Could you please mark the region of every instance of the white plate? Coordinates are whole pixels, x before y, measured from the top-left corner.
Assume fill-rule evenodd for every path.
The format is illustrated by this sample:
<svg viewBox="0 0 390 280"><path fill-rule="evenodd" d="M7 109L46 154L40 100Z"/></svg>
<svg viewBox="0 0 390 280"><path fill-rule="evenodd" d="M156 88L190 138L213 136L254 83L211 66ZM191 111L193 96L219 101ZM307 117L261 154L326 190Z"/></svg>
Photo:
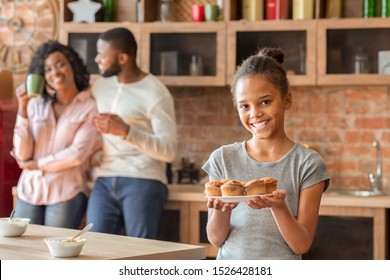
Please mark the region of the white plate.
<svg viewBox="0 0 390 280"><path fill-rule="evenodd" d="M272 194L265 194L261 195L252 195L234 196L206 196L207 199L211 198L218 199L223 202L244 202L250 200L255 197L262 196L272 196Z"/></svg>

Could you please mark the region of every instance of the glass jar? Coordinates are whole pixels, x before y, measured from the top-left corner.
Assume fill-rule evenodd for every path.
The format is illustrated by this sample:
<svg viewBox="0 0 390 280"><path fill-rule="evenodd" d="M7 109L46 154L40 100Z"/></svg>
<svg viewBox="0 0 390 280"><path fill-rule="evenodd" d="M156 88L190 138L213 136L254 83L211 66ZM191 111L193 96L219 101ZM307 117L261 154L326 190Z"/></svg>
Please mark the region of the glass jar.
<svg viewBox="0 0 390 280"><path fill-rule="evenodd" d="M369 73L368 62L368 57L366 54L360 53L358 54L357 54L353 57L354 73L356 74L360 74Z"/></svg>
<svg viewBox="0 0 390 280"><path fill-rule="evenodd" d="M173 0L160 0L159 11L159 17L160 21L165 22L169 22L174 21L173 2Z"/></svg>

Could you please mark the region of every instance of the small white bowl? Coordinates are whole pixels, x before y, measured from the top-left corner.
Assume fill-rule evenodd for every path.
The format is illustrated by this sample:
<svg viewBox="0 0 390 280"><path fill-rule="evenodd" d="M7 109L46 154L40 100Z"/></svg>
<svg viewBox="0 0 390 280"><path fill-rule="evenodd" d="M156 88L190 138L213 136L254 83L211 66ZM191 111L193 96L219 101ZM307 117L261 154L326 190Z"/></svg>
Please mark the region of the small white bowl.
<svg viewBox="0 0 390 280"><path fill-rule="evenodd" d="M26 218L15 218L9 219L8 217L6 218L0 218L0 236L7 237L15 237L20 236L25 233L26 230L30 221L30 219Z"/></svg>
<svg viewBox="0 0 390 280"><path fill-rule="evenodd" d="M53 238L48 238L44 239L44 240L47 245L52 256L57 257L64 258L73 257L77 257L81 252L85 243L86 243L86 239L81 238L74 241L69 241L69 237L51 237Z"/></svg>

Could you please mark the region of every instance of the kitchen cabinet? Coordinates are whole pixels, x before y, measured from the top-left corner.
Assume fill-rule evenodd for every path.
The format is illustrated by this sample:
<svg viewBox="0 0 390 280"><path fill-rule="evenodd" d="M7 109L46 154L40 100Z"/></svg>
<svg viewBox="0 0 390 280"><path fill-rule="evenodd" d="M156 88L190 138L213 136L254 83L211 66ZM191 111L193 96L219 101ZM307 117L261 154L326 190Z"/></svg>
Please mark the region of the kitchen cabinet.
<svg viewBox="0 0 390 280"><path fill-rule="evenodd" d="M390 35L390 18L373 18L367 19L352 18L348 19L328 20L319 20L317 25L318 63L318 85L389 85L389 78L390 68L388 74L379 74L378 63L379 62L378 55L380 51L390 50L390 42L388 39ZM388 62L390 67L390 58Z"/></svg>
<svg viewBox="0 0 390 280"><path fill-rule="evenodd" d="M322 198L320 210L320 216L367 218L371 219L372 243L372 253L373 259L382 260L390 258L389 251L390 247L389 232L389 220L390 196L388 195L368 197L359 197L343 195L333 195L325 194ZM356 229L352 228L349 230L353 231Z"/></svg>
<svg viewBox="0 0 390 280"><path fill-rule="evenodd" d="M141 64L143 69L154 74L165 84L175 86L195 86L199 85L210 86L222 86L226 84L225 77L225 23L219 22L198 23L182 22L170 23L172 24L150 23L146 23L142 24L142 57ZM201 73L191 73L191 62L200 65L201 69Z"/></svg>
<svg viewBox="0 0 390 280"><path fill-rule="evenodd" d="M71 45L81 56L84 60L90 73L96 78L98 69L94 61L96 54L96 42L99 34L109 29L117 27L124 27L132 31L138 44L137 62L142 69L155 75L167 85L183 85L194 86L198 85L209 86L222 86L226 85L225 76L225 34L226 28L224 22L214 22L196 23L183 21L166 23L156 22L135 23L130 21L133 17L126 18L123 9L131 13L135 10L131 0L126 6L123 0L118 2L118 22L98 22L91 24L72 22L72 15L67 6L68 0L62 0L60 5L61 17L59 40L63 43ZM159 1L146 1L141 1L144 20L155 21L157 17L155 9ZM191 72L190 66L194 62L200 66L201 72ZM191 5L187 3L186 9L190 11Z"/></svg>
<svg viewBox="0 0 390 280"><path fill-rule="evenodd" d="M231 81L237 66L247 57L254 54L263 47L278 47L282 48L285 54L285 60L283 64L287 72L291 84L296 86L301 85L315 85L316 81L316 31L317 21L313 20L291 21L293 20L282 20L278 21L263 21L255 22L241 21L228 23L227 63L227 80Z"/></svg>
<svg viewBox="0 0 390 280"><path fill-rule="evenodd" d="M139 48L137 60L141 68L155 75L168 86L225 86L229 85L237 67L245 58L257 52L259 48L269 46L281 47L285 53L285 66L290 82L294 86L331 85L387 85L388 75L378 73L378 52L390 50L390 43L387 39L390 34L390 18L361 18L362 14L361 5L356 5L356 1L349 0L343 1L343 9L342 18L327 19L323 17L326 0L316 0L315 20L264 20L252 22L240 20L242 0L223 0L223 20L218 22L191 22L191 4L207 3L201 1L191 0L175 1L173 9L175 14L173 22L158 22L158 0L144 0L140 2L143 22L136 22L136 1L117 0L116 22L98 22L91 24L72 22L72 14L66 5L72 0L60 0L60 13L61 17L59 41L72 45L86 61L89 70L95 78L98 71L93 60L96 52L94 47L98 34L108 29L121 26L130 29L135 35ZM192 70L194 64L199 65L197 72Z"/></svg>
<svg viewBox="0 0 390 280"><path fill-rule="evenodd" d="M141 43L141 29L139 24L126 22L109 22L107 23L99 22L92 24L64 22L61 26L59 33L59 41L63 43L71 46L76 50L83 60L86 65L88 70L92 76L92 79L97 78L99 71L97 65L94 60L96 56L96 43L99 35L103 32L110 29L119 27L128 28L133 34L139 46ZM137 62L140 63L142 48L138 48Z"/></svg>
<svg viewBox="0 0 390 280"><path fill-rule="evenodd" d="M211 258L215 258L217 254L218 249L210 244L207 239L206 234L207 212L207 201L205 198L203 193L204 187L200 185L190 184L179 184L175 185L168 185L169 193L168 200L164 207L165 216L170 213L171 219L166 219L160 223L160 237L162 240L166 240L203 246L206 248L206 257ZM175 232L169 232L165 229L173 226L168 223L175 223L178 221L181 223L178 225L179 233ZM180 218L178 219L172 219L173 217L177 217L177 213L172 215L172 211L178 211ZM180 236L179 240L170 240L172 235L175 236Z"/></svg>

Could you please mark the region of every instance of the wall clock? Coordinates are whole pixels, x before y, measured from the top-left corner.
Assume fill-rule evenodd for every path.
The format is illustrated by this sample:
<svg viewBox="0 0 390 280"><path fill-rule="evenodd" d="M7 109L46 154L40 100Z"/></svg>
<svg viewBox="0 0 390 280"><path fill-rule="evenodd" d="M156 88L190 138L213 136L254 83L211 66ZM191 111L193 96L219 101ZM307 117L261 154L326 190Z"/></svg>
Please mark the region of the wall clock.
<svg viewBox="0 0 390 280"><path fill-rule="evenodd" d="M6 69L17 73L26 71L32 56L39 45L51 39L56 39L58 30L58 6L56 0L0 0L0 69Z"/></svg>

